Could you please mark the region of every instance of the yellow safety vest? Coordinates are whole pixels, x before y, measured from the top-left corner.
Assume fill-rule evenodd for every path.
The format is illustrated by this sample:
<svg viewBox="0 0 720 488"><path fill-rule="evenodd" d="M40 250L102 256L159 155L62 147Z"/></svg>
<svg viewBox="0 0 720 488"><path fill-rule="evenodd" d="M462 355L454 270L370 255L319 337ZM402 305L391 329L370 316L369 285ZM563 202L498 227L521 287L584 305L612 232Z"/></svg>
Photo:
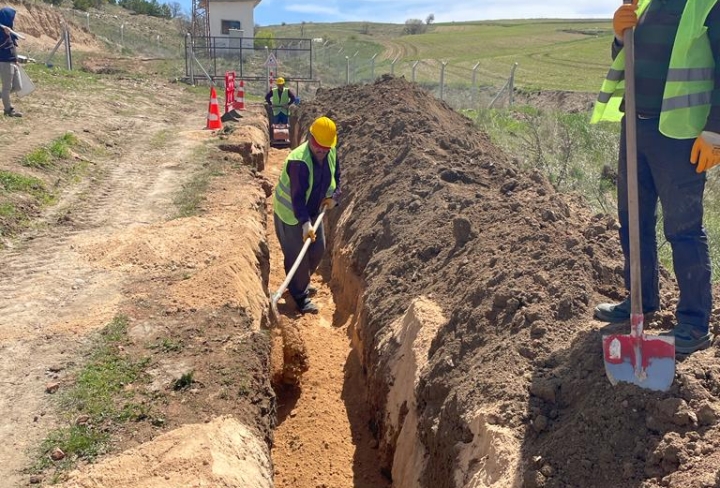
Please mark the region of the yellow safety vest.
<svg viewBox="0 0 720 488"><path fill-rule="evenodd" d="M309 183L305 198L306 204L309 199L312 191L314 178L312 157L307 141L293 150L288 156L284 163L282 172L278 183L275 189L273 203L274 211L282 221L289 225L296 225L299 223L294 213L290 187L290 178L287 172L287 166L290 161L303 161L308 168L309 174ZM333 146L327 156L327 160L331 174L331 182L326 194L327 198L331 198L336 189L337 185L335 177L336 165L336 148Z"/></svg>
<svg viewBox="0 0 720 488"><path fill-rule="evenodd" d="M715 63L705 25L706 18L718 0L688 0L681 18L672 53L664 91L659 124L659 131L668 137L678 139L688 139L697 137L704 128L711 106L711 97L714 86ZM619 121L624 115L619 109L624 93L625 49L618 53L603 83L592 114L591 123L602 121ZM651 0L640 0L638 7L638 17L647 8Z"/></svg>

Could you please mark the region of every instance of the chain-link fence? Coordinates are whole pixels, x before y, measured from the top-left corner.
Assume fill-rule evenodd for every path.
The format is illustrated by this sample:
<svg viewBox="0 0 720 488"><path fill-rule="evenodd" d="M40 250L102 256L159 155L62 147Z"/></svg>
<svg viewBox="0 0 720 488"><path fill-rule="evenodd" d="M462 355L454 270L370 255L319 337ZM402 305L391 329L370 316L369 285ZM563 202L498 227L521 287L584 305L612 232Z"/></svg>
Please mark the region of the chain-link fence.
<svg viewBox="0 0 720 488"><path fill-rule="evenodd" d="M352 52L352 43L331 43L321 39L273 38L268 46L266 40L227 37L193 38L184 31L180 18L174 21L176 30L168 29L168 19L149 19L145 16L119 16L100 10L87 12L70 9L59 9L67 22L76 29L92 35L110 50L122 54L138 54L158 60L164 60L173 77L192 83L222 83L226 71L234 71L239 79L245 80L245 92L248 97L264 97L273 79L280 75L302 100L311 100L318 88L370 82L385 74L402 77L419 85L457 110L503 107L512 104L513 85L517 83L514 75L517 64L509 62L506 73L491 71L476 63L457 63L432 59L411 59L402 55L388 56L383 51L372 54ZM163 23L163 30L153 26L153 22ZM268 66L267 62L271 55L276 64Z"/></svg>

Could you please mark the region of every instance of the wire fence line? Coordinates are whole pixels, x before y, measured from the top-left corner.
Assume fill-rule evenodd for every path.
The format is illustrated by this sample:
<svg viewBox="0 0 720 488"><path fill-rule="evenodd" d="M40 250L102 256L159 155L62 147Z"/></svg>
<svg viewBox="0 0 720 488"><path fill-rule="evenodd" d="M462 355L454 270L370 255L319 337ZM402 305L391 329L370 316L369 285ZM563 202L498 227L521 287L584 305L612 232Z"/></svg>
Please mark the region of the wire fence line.
<svg viewBox="0 0 720 488"><path fill-rule="evenodd" d="M456 110L475 110L490 107L500 108L512 105L516 63L509 63L506 73L498 73L487 69L480 64L456 63L435 59L413 59L397 55L393 58L384 57L381 53L369 55L362 54L349 44L302 38L272 39L272 48L253 38L191 38L189 34L182 32L182 26L178 21L177 32L159 31L147 23L132 17L121 17L99 10L86 12L68 8L58 8L66 21L78 29L93 35L109 49L122 54L134 53L165 60L174 77L192 83L222 83L226 71L235 71L237 78L245 81L246 96L264 97L272 79L282 75L301 99L311 100L319 88L371 82L384 75L402 77L421 86L437 98L443 100ZM276 66L265 66L270 53L277 62Z"/></svg>

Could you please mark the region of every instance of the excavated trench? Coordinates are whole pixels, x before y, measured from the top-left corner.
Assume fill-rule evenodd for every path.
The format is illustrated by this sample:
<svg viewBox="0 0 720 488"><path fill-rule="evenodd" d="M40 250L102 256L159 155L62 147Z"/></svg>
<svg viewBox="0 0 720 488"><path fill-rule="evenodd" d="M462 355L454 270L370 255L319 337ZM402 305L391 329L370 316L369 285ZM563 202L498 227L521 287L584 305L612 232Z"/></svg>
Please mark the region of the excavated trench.
<svg viewBox="0 0 720 488"><path fill-rule="evenodd" d="M518 161L499 150L465 118L404 79L382 78L370 85L318 91L315 100L302 106L298 126L304 131L318 115L327 115L338 122L343 195L341 205L327 217L328 256L313 281L319 288L320 316L299 317L283 304L280 312L304 343L308 360L296 385L278 386L278 419L274 447L275 482L278 487L400 487L405 488L619 486L694 486L691 481L715 476L711 461L717 460L720 362L712 348L679 362L675 386L668 393L656 393L625 385L611 386L604 375L600 323L592 321L592 308L599 300L616 300L624 296L616 222L607 215L593 215L581 199L558 194L540 172L518 170ZM660 330L671 323L675 285L665 274L662 282L663 310L648 320L647 328ZM274 333L274 384L282 385L287 355L278 332ZM286 152L271 149L264 177L268 196ZM271 291L282 281L279 250L270 231Z"/></svg>

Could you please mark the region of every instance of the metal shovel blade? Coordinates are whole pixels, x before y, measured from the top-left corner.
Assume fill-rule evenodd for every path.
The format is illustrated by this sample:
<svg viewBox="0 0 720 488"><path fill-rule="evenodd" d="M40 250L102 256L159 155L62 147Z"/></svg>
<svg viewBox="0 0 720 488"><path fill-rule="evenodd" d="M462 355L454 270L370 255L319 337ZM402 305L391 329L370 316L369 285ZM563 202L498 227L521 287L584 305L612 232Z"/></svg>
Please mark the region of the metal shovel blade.
<svg viewBox="0 0 720 488"><path fill-rule="evenodd" d="M649 336L642 333L638 336L631 334L619 334L603 335L603 347L605 370L610 382L614 385L620 382L632 383L643 388L659 391L667 391L672 384L675 374L675 338L671 336Z"/></svg>

